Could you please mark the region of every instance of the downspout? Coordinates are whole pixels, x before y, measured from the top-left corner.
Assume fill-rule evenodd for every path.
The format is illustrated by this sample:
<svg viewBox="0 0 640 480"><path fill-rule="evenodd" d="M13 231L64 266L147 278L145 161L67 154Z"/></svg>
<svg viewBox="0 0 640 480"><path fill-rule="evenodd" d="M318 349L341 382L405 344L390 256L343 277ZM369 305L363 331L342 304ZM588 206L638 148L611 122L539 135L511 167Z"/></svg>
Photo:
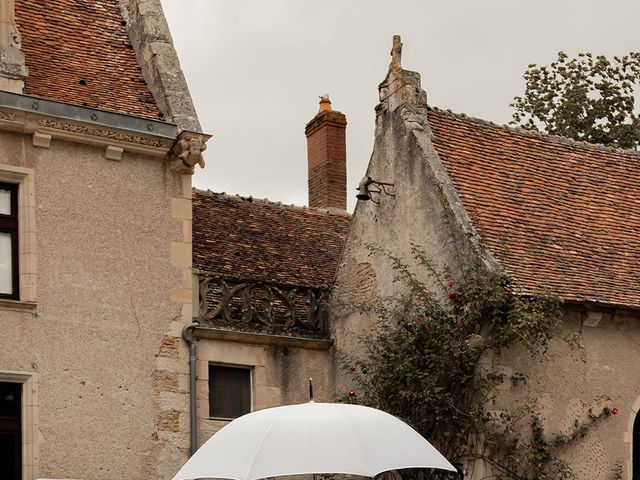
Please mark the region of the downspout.
<svg viewBox="0 0 640 480"><path fill-rule="evenodd" d="M193 322L185 326L182 331L182 337L189 348L189 413L190 435L190 455L194 454L197 448L197 413L196 390L196 362L197 344L193 337L193 330L200 325L197 321Z"/></svg>

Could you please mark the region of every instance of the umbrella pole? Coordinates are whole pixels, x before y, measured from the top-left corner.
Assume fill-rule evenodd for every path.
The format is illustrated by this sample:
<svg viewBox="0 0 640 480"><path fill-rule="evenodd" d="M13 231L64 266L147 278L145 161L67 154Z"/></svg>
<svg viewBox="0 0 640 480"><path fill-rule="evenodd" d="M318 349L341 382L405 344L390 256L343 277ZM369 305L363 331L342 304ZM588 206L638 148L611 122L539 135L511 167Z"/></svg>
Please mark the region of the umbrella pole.
<svg viewBox="0 0 640 480"><path fill-rule="evenodd" d="M309 378L309 397L310 402L313 402L313 387L312 378ZM318 478L317 474L314 473L313 476L313 480L318 480Z"/></svg>
<svg viewBox="0 0 640 480"><path fill-rule="evenodd" d="M309 378L309 397L310 402L313 402L313 387L312 378ZM314 473L312 476L313 478L313 480L318 480L318 478L317 474Z"/></svg>

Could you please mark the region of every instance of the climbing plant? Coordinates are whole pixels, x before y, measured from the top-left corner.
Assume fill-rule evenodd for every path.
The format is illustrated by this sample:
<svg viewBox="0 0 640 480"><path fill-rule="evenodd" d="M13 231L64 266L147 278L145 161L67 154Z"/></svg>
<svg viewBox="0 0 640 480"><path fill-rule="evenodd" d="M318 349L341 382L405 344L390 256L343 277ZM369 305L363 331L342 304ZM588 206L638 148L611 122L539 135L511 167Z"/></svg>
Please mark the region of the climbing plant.
<svg viewBox="0 0 640 480"><path fill-rule="evenodd" d="M355 388L344 394L343 401L357 402L380 408L405 420L430 441L450 460L469 463L478 457L491 466L497 479L537 480L573 478L571 471L558 455L559 449L580 438L580 433L551 439L546 435L532 405L492 413L488 408L496 393L495 387L503 382L526 383L526 375L517 372L508 378L482 364L489 352L499 353L514 346L524 346L532 357L544 356L550 341L560 333L561 299L545 293L534 296L515 295L507 278L476 265L471 266L458 278L436 271L422 250L413 247L414 263L427 274L420 277L400 258L378 248L370 246L374 254L387 256L396 272L395 281L405 285L407 293L391 298L382 298L370 304L356 306L359 311L371 314L377 319L374 334L361 338L364 354L360 357L345 357L342 365L354 381ZM590 425L580 425L581 434Z"/></svg>

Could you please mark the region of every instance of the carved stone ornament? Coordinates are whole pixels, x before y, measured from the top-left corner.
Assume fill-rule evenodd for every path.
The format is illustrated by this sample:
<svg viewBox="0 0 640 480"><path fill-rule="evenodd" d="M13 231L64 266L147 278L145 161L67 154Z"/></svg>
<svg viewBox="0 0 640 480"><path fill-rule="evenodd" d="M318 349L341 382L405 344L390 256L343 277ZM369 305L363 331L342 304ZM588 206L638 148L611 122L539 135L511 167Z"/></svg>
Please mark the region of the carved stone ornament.
<svg viewBox="0 0 640 480"><path fill-rule="evenodd" d="M393 35L393 43L392 48L390 54L392 58L389 68L391 70L398 70L402 69L401 63L402 51L402 47L403 45L401 41L401 37L398 35Z"/></svg>
<svg viewBox="0 0 640 480"><path fill-rule="evenodd" d="M199 280L200 313L199 320L202 325L230 330L319 339L327 338L329 333L328 324L328 306L329 290L324 288L276 285L262 282L236 281L215 276L200 275Z"/></svg>
<svg viewBox="0 0 640 480"><path fill-rule="evenodd" d="M15 22L15 0L0 0L0 76L13 79L24 79L27 75L27 71L24 54L21 50L21 36Z"/></svg>
<svg viewBox="0 0 640 480"><path fill-rule="evenodd" d="M408 103L415 104L426 103L426 93L422 90L419 73L403 69L401 64L402 50L402 44L400 35L394 35L392 48L390 54L392 58L389 67L386 77L379 85L379 98L381 103L375 108L378 115L383 111L393 111L401 105Z"/></svg>
<svg viewBox="0 0 640 480"><path fill-rule="evenodd" d="M206 149L206 142L210 136L199 133L183 131L174 144L169 154L170 165L173 170L181 173L194 174L195 165L199 165L203 169L205 164L202 154Z"/></svg>
<svg viewBox="0 0 640 480"><path fill-rule="evenodd" d="M125 133L112 130L106 128L94 127L81 124L77 124L62 120L55 120L42 117L38 119L38 124L43 127L85 135L97 137L101 137L120 141L134 143L151 147L161 148L164 144L162 140L154 138L149 138L133 134Z"/></svg>
<svg viewBox="0 0 640 480"><path fill-rule="evenodd" d="M12 121L15 119L15 115L13 112L9 112L1 110L0 111L0 120L5 120Z"/></svg>

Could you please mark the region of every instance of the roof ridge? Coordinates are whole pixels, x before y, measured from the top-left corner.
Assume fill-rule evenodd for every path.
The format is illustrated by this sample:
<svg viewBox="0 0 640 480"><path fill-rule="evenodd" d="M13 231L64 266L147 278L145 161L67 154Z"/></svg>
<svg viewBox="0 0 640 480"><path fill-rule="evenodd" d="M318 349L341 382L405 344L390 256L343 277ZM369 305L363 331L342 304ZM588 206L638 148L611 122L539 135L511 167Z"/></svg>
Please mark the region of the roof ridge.
<svg viewBox="0 0 640 480"><path fill-rule="evenodd" d="M291 204L287 204L277 201L273 201L266 198L258 198L251 196L243 196L238 194L232 195L225 192L216 192L209 190L211 189L204 190L193 187L192 191L199 194L212 197L220 197L231 200L238 201L244 201L296 211L312 213L351 217L352 215L347 211L334 208L324 208L303 206Z"/></svg>
<svg viewBox="0 0 640 480"><path fill-rule="evenodd" d="M428 109L445 115L451 118L467 120L482 125L503 130L530 138L537 138L555 143L571 146L573 145L595 150L623 155L627 155L631 157L640 157L640 151L629 149L618 148L602 144L591 143L586 141L577 140L559 135L542 132L517 126L512 126L496 123L488 120L470 116L464 113L458 113L448 109L444 109L429 105L426 105Z"/></svg>

